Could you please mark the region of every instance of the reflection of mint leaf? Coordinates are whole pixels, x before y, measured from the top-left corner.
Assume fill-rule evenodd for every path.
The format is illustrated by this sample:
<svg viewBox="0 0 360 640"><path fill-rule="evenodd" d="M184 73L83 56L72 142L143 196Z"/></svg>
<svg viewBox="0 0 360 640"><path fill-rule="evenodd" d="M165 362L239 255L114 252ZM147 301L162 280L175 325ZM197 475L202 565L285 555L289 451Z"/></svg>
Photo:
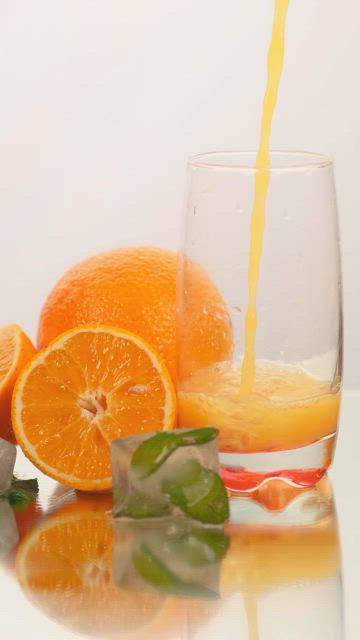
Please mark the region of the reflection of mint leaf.
<svg viewBox="0 0 360 640"><path fill-rule="evenodd" d="M117 516L127 517L135 519L148 518L155 518L164 516L168 514L170 508L168 502L161 499L161 495L157 498L137 492L133 492L130 497L127 503L121 511L114 514Z"/></svg>
<svg viewBox="0 0 360 640"><path fill-rule="evenodd" d="M23 509L36 499L38 492L38 481L35 479L23 480L17 479L14 477L10 488L2 497L6 499L14 510L19 510Z"/></svg>
<svg viewBox="0 0 360 640"><path fill-rule="evenodd" d="M214 561L220 561L226 554L229 547L230 541L229 537L222 531L202 529L198 529L192 532L192 536L196 539L203 544L208 546L211 550L213 554Z"/></svg>
<svg viewBox="0 0 360 640"><path fill-rule="evenodd" d="M225 535L223 531L209 531L205 529L196 529L187 536L186 544L186 548L191 554L191 564L196 565L210 564L213 562L219 562L225 555L229 547L229 538Z"/></svg>
<svg viewBox="0 0 360 640"><path fill-rule="evenodd" d="M156 471L179 445L180 441L177 434L169 432L162 432L142 442L137 448L132 456L131 467L136 473L137 477L140 479L144 479Z"/></svg>
<svg viewBox="0 0 360 640"><path fill-rule="evenodd" d="M229 516L229 510L228 497L223 482L219 475L203 466L195 460L189 460L177 473L174 477L164 479L162 483L162 489L167 494L174 505L180 508L188 515L195 519L205 523L220 524L224 522Z"/></svg>
<svg viewBox="0 0 360 640"><path fill-rule="evenodd" d="M223 531L203 529L195 529L194 529L179 539L176 539L167 541L167 545L174 557L183 563L192 566L203 566L218 562L225 556L229 545L229 538L225 535Z"/></svg>
<svg viewBox="0 0 360 640"><path fill-rule="evenodd" d="M206 427L187 431L183 433L165 432L158 433L141 443L134 452L131 462L131 468L136 472L138 479L145 479L157 470L165 461L178 447L202 445L207 443L216 438L218 433L217 429L210 427Z"/></svg>
<svg viewBox="0 0 360 640"><path fill-rule="evenodd" d="M210 599L218 598L218 594L212 590L200 584L184 581L169 570L163 562L156 556L152 552L146 544L142 544L133 554L132 558L134 566L143 579L158 590L167 594L197 598Z"/></svg>

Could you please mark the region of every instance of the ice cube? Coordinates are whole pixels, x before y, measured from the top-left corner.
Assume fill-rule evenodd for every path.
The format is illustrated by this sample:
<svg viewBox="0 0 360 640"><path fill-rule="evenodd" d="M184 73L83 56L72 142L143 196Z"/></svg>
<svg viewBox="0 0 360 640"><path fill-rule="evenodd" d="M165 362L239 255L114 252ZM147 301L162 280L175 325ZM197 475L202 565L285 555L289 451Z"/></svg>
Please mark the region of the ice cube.
<svg viewBox="0 0 360 640"><path fill-rule="evenodd" d="M0 559L5 557L16 544L19 538L17 526L13 511L7 501L3 499L0 499Z"/></svg>
<svg viewBox="0 0 360 640"><path fill-rule="evenodd" d="M213 524L222 524L228 515L228 502L225 489L219 474L219 463L217 443L217 430L210 427L201 429L189 430L180 429L169 432L131 436L114 441L111 445L111 452L113 481L114 515L137 519L142 518L156 518L184 513L194 519Z"/></svg>
<svg viewBox="0 0 360 640"><path fill-rule="evenodd" d="M181 597L204 599L216 599L219 595L219 581L221 561L227 551L229 540L222 528L201 525L188 518L181 516L166 519L149 522L141 521L121 521L116 524L116 537L114 561L114 581L121 586L126 586L135 591L155 591Z"/></svg>
<svg viewBox="0 0 360 640"><path fill-rule="evenodd" d="M8 490L11 484L12 480L12 476L15 464L16 456L16 447L12 444L0 438L0 494Z"/></svg>

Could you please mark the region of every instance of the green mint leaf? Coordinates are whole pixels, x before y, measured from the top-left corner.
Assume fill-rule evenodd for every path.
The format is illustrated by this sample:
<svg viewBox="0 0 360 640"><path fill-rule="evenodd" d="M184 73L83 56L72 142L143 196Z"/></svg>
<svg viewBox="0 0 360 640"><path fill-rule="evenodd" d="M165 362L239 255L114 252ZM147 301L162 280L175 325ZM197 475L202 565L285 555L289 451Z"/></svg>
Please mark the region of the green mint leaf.
<svg viewBox="0 0 360 640"><path fill-rule="evenodd" d="M176 475L163 480L162 487L164 493L168 495L173 504L183 510L186 514L195 519L205 523L216 524L222 524L229 518L229 505L227 493L222 480L218 474L204 467L197 460L190 460L183 465Z"/></svg>
<svg viewBox="0 0 360 640"><path fill-rule="evenodd" d="M199 445L205 444L215 439L218 434L218 430L212 427L206 427L204 428L200 428L185 432L183 434L179 434L179 438L181 439L180 446L184 446Z"/></svg>
<svg viewBox="0 0 360 640"><path fill-rule="evenodd" d="M137 448L133 454L131 462L131 467L139 479L145 479L159 469L159 468L178 447L189 446L193 446L205 444L216 438L218 434L218 430L211 427L205 427L181 433L167 432L158 433L141 443Z"/></svg>
<svg viewBox="0 0 360 640"><path fill-rule="evenodd" d="M21 480L14 477L13 478L11 486L3 496L14 510L22 510L35 500L39 492L37 479Z"/></svg>
<svg viewBox="0 0 360 640"><path fill-rule="evenodd" d="M137 448L133 454L131 462L131 467L139 479L145 479L157 470L171 454L174 451L180 446L180 440L177 434L169 432L161 432L142 442Z"/></svg>
<svg viewBox="0 0 360 640"><path fill-rule="evenodd" d="M115 512L114 516L127 517L137 519L162 517L168 514L170 510L170 506L167 500L162 500L160 496L156 498L137 492L133 492L130 497L126 505L121 509Z"/></svg>
<svg viewBox="0 0 360 640"><path fill-rule="evenodd" d="M146 544L143 544L133 553L132 558L134 566L143 579L157 589L157 590L167 594L196 598L209 599L214 599L218 597L217 593L201 584L184 581L167 568L165 564L156 556L152 552Z"/></svg>

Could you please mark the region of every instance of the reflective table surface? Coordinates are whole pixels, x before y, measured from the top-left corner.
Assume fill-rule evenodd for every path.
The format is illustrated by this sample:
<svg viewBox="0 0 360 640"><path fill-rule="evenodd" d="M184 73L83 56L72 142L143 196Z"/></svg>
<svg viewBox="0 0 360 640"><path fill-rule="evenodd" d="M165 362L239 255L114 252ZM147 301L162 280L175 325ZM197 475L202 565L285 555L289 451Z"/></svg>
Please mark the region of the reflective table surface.
<svg viewBox="0 0 360 640"><path fill-rule="evenodd" d="M335 465L328 477L310 490L298 491L282 483L269 483L250 496L231 500L231 519L224 529L203 527L178 518L155 523L114 523L111 514L112 496L77 494L40 474L18 451L16 476L38 478L40 490L37 501L24 509L13 512L5 501L0 501L0 606L1 638L64 640L87 638L126 640L192 640L236 640L357 640L360 636L358 601L360 502L357 494L360 441L358 423L360 395L347 394L343 402L340 434Z"/></svg>

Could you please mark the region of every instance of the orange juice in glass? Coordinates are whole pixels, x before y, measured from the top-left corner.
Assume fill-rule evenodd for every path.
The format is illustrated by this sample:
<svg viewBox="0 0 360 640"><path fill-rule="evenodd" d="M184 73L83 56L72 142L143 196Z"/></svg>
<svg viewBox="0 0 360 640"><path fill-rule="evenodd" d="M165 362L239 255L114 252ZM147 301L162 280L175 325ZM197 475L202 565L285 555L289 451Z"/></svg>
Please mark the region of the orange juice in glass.
<svg viewBox="0 0 360 640"><path fill-rule="evenodd" d="M332 161L322 156L303 152L276 152L269 154L268 165L257 165L258 154L250 152L214 152L195 157L189 160L189 182L183 243L179 256L177 319L179 427L216 426L219 430L220 457L225 483L234 491L253 490L270 478L281 478L297 486L311 486L319 480L331 463L335 446L340 400L342 353L341 279L337 215ZM195 265L204 271L217 289L216 305L212 299L214 287L209 288L209 299L192 285L192 273ZM195 323L202 327L196 344L192 343L190 327ZM203 298L201 322L194 314L199 296ZM254 195L263 192L263 201L254 205ZM262 210L256 221L256 206Z"/></svg>

